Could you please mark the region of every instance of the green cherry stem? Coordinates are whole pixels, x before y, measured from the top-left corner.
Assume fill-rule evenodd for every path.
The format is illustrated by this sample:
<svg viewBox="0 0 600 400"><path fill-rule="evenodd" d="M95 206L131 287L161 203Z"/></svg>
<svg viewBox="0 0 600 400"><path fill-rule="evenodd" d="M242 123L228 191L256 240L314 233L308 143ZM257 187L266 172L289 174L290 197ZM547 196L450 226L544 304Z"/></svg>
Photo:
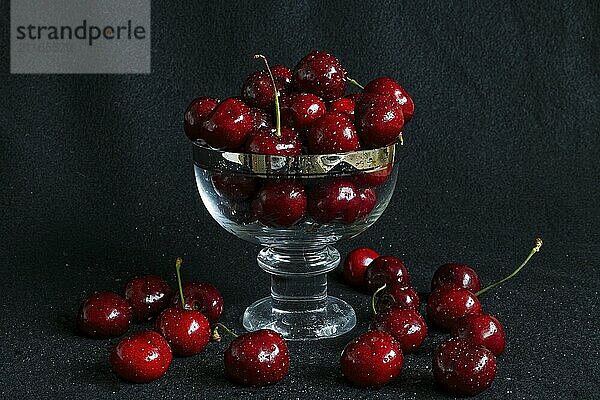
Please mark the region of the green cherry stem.
<svg viewBox="0 0 600 400"><path fill-rule="evenodd" d="M509 275L503 279L484 288L475 293L476 296L480 296L480 295L497 286L507 281L519 273L521 269L525 266L535 253L539 252L541 247L543 243L541 238L535 238L535 245L528 256L520 266L514 271Z"/></svg>
<svg viewBox="0 0 600 400"><path fill-rule="evenodd" d="M220 342L222 338L218 331L219 327L223 329L229 334L235 338L239 337L238 336L238 335L223 324L221 323L216 323L212 333L212 340L218 342Z"/></svg>
<svg viewBox="0 0 600 400"><path fill-rule="evenodd" d="M182 261L181 257L177 257L175 265L179 291L181 303L181 307L185 310L185 300L183 292L181 277L180 271L181 267Z"/></svg>
<svg viewBox="0 0 600 400"><path fill-rule="evenodd" d="M267 58L261 54L257 54L253 56L256 59L261 58L264 62L267 70L269 74L273 85L274 97L275 108L276 126L276 133L275 133L277 137L281 137L281 121L279 101L279 97L277 88L275 80L271 70Z"/></svg>
<svg viewBox="0 0 600 400"><path fill-rule="evenodd" d="M346 81L356 86L362 90L364 90L364 87L359 83L355 80L351 78L346 77Z"/></svg>
<svg viewBox="0 0 600 400"><path fill-rule="evenodd" d="M385 283L384 285L377 289L372 296L371 303L372 309L375 316L377 314L376 305L376 297L381 291L385 289L387 285Z"/></svg>

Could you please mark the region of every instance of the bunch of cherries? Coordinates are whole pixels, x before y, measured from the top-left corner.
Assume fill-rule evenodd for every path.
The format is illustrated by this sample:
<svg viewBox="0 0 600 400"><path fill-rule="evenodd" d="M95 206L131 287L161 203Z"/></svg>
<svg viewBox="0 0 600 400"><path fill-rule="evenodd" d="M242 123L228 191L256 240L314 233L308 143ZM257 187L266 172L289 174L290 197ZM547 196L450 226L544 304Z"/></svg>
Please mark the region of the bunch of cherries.
<svg viewBox="0 0 600 400"><path fill-rule="evenodd" d="M124 380L135 383L146 383L162 377L170 367L174 355L182 357L197 355L205 349L211 340L221 341L217 329L220 325L235 337L226 350L224 360L226 375L232 381L243 385L262 386L278 382L285 377L289 368L289 351L282 336L271 330L261 330L238 336L218 322L223 310L223 299L216 287L206 282L188 282L182 284L180 275L181 259L177 258L176 266L179 292L174 294L167 282L159 276L147 275L134 278L125 285L124 296L109 291L94 293L83 302L77 315L77 328L80 333L91 338L103 339L121 336L127 332L132 320L142 322L154 319L154 330L142 330L122 339L113 349L110 355L110 361L113 371Z"/></svg>
<svg viewBox="0 0 600 400"><path fill-rule="evenodd" d="M408 271L402 260L392 256L381 256L370 248L359 248L349 253L344 263L343 271L345 280L354 287L373 293L372 306L375 315L369 330L352 341L345 347L341 357L341 370L346 379L355 385L365 387L380 387L398 377L402 369L405 353L410 353L420 348L427 335L428 328L424 318L419 313L419 296L411 285ZM542 241L538 238L529 256L512 274L500 281L482 289L479 277L473 269L464 264L444 264L437 269L433 277L427 305L427 318L434 327L446 332L450 331L452 338L441 344L436 350L433 357L433 376L438 385L448 393L458 395L477 395L491 386L496 374L496 359L505 349L505 332L501 323L492 315L483 313L478 296L511 278L518 273L541 247Z"/></svg>
<svg viewBox="0 0 600 400"><path fill-rule="evenodd" d="M254 56L263 59L267 69L249 74L242 86L241 96L228 98L221 101L211 97L198 97L191 102L184 115L184 131L191 141L199 140L216 149L267 155L294 156L305 154L322 154L341 153L387 146L402 138L403 125L412 119L414 112L414 103L403 87L390 77L380 77L363 86L348 77L345 69L337 58L327 52L313 51L300 60L294 69L279 65L271 67L263 55ZM376 205L376 188L384 183L391 173L391 165L386 169L350 178L331 180L310 188L298 180L281 179L258 182L253 178L239 174L217 173L212 178L214 188L219 195L231 201L237 210L249 210L245 222L258 221L264 225L276 227L291 227L308 216L318 223L333 223L350 224L367 217ZM348 83L359 86L362 92L345 96Z"/></svg>

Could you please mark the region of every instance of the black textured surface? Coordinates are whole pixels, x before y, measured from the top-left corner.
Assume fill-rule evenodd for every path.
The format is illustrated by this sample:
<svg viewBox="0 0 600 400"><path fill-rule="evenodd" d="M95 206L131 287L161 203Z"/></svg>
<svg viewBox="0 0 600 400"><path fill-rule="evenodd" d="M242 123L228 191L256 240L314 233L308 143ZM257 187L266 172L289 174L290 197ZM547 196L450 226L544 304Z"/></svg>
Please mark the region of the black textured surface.
<svg viewBox="0 0 600 400"><path fill-rule="evenodd" d="M292 343L292 372L280 385L256 391L233 386L223 378L222 354L225 344L215 345L199 357L176 359L165 378L147 385L126 385L113 376L106 357L115 341L93 341L73 335L74 310L85 295L96 289L120 289L127 279L145 271L172 277L174 256L181 255L186 261L185 277L213 281L222 291L227 305L223 320L239 330L242 308L268 292L268 279L253 262L258 249L228 235L213 222L196 195L189 146L181 130L181 115L194 95L235 96L246 74L260 67L251 57L257 51L265 52L273 63L292 64L311 49L331 49L359 82L384 74L398 78L412 94L418 111L406 134L408 141L394 200L378 223L357 239L339 246L342 252L361 244L405 258L418 291L426 291L435 266L450 260L472 263L487 284L505 275L526 256L537 233L545 239L544 249L518 278L483 299L483 305L506 325L509 346L500 360L496 383L481 398L596 399L599 377L598 166L600 31L600 7L596 1L520 2L368 2L199 2L154 2L152 75L24 76L8 75L9 2L3 2L1 15L0 134L0 259L3 269L0 302L0 398L150 398L382 398L443 398L431 382L430 353L443 336L434 333L422 351L408 357L401 379L377 391L351 389L340 377L337 359L345 343L368 326L368 298L350 291L333 274L330 292L349 301L359 313L359 327L346 337L315 343Z"/></svg>

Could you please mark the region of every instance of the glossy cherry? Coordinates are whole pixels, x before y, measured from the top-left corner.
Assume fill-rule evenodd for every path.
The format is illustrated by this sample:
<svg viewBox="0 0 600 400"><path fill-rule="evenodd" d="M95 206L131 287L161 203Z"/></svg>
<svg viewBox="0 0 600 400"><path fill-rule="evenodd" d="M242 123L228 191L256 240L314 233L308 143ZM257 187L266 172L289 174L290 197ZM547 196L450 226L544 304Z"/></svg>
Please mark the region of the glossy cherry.
<svg viewBox="0 0 600 400"><path fill-rule="evenodd" d="M397 103L385 96L366 94L362 94L356 105L355 112L355 122L361 141L371 147L380 147L389 145L395 142L401 134L404 124L404 120L401 108Z"/></svg>
<svg viewBox="0 0 600 400"><path fill-rule="evenodd" d="M316 95L309 93L292 93L281 98L281 117L284 125L294 128L299 132L303 132L307 131L311 124L325 114L326 110L325 103Z"/></svg>
<svg viewBox="0 0 600 400"><path fill-rule="evenodd" d="M287 345L283 337L277 332L267 329L263 329L236 337L227 348L224 359L226 376L232 381L240 385L257 387L269 385L279 382L288 374L290 363L290 357Z"/></svg>
<svg viewBox="0 0 600 400"><path fill-rule="evenodd" d="M88 337L100 339L115 337L119 336L125 333L129 327L132 316L130 304L122 297L116 293L106 291L92 294L82 303L79 309L76 323L78 331Z"/></svg>
<svg viewBox="0 0 600 400"><path fill-rule="evenodd" d="M435 380L442 390L450 394L464 396L474 396L484 391L490 387L495 379L497 366L495 356L490 350L463 339L453 338L441 344L435 351L433 361L433 373Z"/></svg>
<svg viewBox="0 0 600 400"><path fill-rule="evenodd" d="M364 288L365 276L367 266L376 258L380 256L375 250L368 248L358 248L351 251L345 258L343 266L343 275L346 282L350 285L360 289Z"/></svg>
<svg viewBox="0 0 600 400"><path fill-rule="evenodd" d="M246 150L251 153L270 155L293 156L302 154L302 142L296 131L290 128L285 127L281 127L280 131L281 135L277 137L275 128L262 128L250 134L246 146Z"/></svg>
<svg viewBox="0 0 600 400"><path fill-rule="evenodd" d="M253 212L260 222L268 226L283 227L288 227L294 224L304 217L307 207L307 196L302 184L292 180L268 180L264 184L253 201L252 206Z"/></svg>
<svg viewBox="0 0 600 400"><path fill-rule="evenodd" d="M154 275L146 275L132 279L126 284L124 292L126 299L131 306L134 318L140 322L148 319L157 315L168 306L172 295L172 290L167 282L161 277Z"/></svg>
<svg viewBox="0 0 600 400"><path fill-rule="evenodd" d="M348 97L344 97L336 99L329 104L328 110L334 112L338 112L346 114L350 119L350 120L354 122L354 115L355 103L353 99Z"/></svg>
<svg viewBox="0 0 600 400"><path fill-rule="evenodd" d="M327 52L317 51L313 51L300 60L294 69L293 80L293 85L297 91L313 93L325 100L333 100L344 95L346 88L345 70L337 58Z"/></svg>
<svg viewBox="0 0 600 400"><path fill-rule="evenodd" d="M184 309L198 310L208 318L211 323L216 322L221 316L223 309L223 299L218 289L208 282L187 282L182 285L185 302ZM171 303L173 306L180 307L181 301L181 296L178 294L173 294Z"/></svg>
<svg viewBox="0 0 600 400"><path fill-rule="evenodd" d="M217 173L211 177L216 192L220 196L236 202L248 200L256 193L258 189L256 181L254 178L238 174L228 173Z"/></svg>
<svg viewBox="0 0 600 400"><path fill-rule="evenodd" d="M366 187L375 188L380 186L384 184L389 178L392 172L393 166L390 164L384 169L372 172L362 173L355 176L355 180L356 184L360 187Z"/></svg>
<svg viewBox="0 0 600 400"><path fill-rule="evenodd" d="M202 137L208 145L218 149L233 151L239 150L244 145L248 135L253 128L254 123L254 119L249 107L241 100L237 98L228 98L219 103L202 125Z"/></svg>
<svg viewBox="0 0 600 400"><path fill-rule="evenodd" d="M457 320L469 314L481 314L482 307L476 295L468 290L453 284L445 284L435 289L429 296L427 307L427 315L430 321L437 327L445 331L449 331Z"/></svg>
<svg viewBox="0 0 600 400"><path fill-rule="evenodd" d="M405 353L413 352L420 348L427 334L427 326L424 319L416 310L408 308L392 307L376 314L371 324L371 329L386 332L395 338L400 344L402 351Z"/></svg>
<svg viewBox="0 0 600 400"><path fill-rule="evenodd" d="M320 223L325 223L334 221L349 224L368 216L375 206L376 200L376 196L374 191L370 189L358 189L353 182L341 179L342 180L329 181L317 186L310 192L308 208L310 214L314 220Z"/></svg>
<svg viewBox="0 0 600 400"><path fill-rule="evenodd" d="M378 311L382 311L393 307L408 308L418 311L419 310L420 302L418 295L414 288L400 283L392 282L393 283L386 284L386 286L383 290L379 292L376 303Z"/></svg>
<svg viewBox="0 0 600 400"><path fill-rule="evenodd" d="M504 328L500 322L493 316L489 314L479 314L477 315L468 315L456 321L451 331L453 336L459 338L464 339L472 343L483 346L493 352L496 357L504 351L506 343Z"/></svg>
<svg viewBox="0 0 600 400"><path fill-rule="evenodd" d="M396 257L392 256L380 256L371 263L367 268L365 276L367 287L371 293L373 293L384 285L395 283L404 286L410 286L410 277L407 269L403 261Z"/></svg>
<svg viewBox="0 0 600 400"><path fill-rule="evenodd" d="M363 93L380 95L388 97L395 101L399 105L401 106L404 122L408 122L412 119L414 112L414 104L412 99L405 89L394 80L388 77L381 77L375 79L367 84L364 88Z"/></svg>
<svg viewBox="0 0 600 400"><path fill-rule="evenodd" d="M403 365L403 355L400 344L392 336L385 332L377 331L368 331L353 340L345 346L341 356L341 368L343 376L350 382L355 385L361 387L380 387L390 382L399 376Z"/></svg>
<svg viewBox="0 0 600 400"><path fill-rule="evenodd" d="M271 110L274 105L274 101L273 84L270 76L267 71L259 71L249 75L242 86L242 98L249 106L267 110ZM278 76L274 76L279 95L283 94L287 89L288 83L286 83L285 79Z"/></svg>
<svg viewBox="0 0 600 400"><path fill-rule="evenodd" d="M284 79L286 84L289 85L291 82L293 74L293 71L288 67L280 65L276 65L272 67L271 68L273 75L281 78Z"/></svg>
<svg viewBox="0 0 600 400"><path fill-rule="evenodd" d="M146 383L157 379L164 375L170 366L172 359L172 352L166 340L157 332L146 330L134 334L121 340L113 349L110 356L110 360L113 371L122 379L134 383Z"/></svg>
<svg viewBox="0 0 600 400"><path fill-rule="evenodd" d="M250 113L253 124L252 123L253 128L252 131L256 131L262 128L274 128L273 118L272 114L260 109L255 107L250 107Z"/></svg>
<svg viewBox="0 0 600 400"><path fill-rule="evenodd" d="M218 100L211 97L202 96L197 98L192 101L186 110L184 116L184 130L187 136L190 140L203 139L202 134L202 124L218 104Z"/></svg>
<svg viewBox="0 0 600 400"><path fill-rule="evenodd" d="M469 290L474 293L478 292L481 288L480 278L474 270L465 264L451 263L446 263L448 264L441 265L435 272L432 279L431 291L444 284L454 284Z"/></svg>
<svg viewBox="0 0 600 400"><path fill-rule="evenodd" d="M360 144L356 130L351 120L346 114L335 112L327 112L313 123L310 128L307 137L308 150L312 154L325 154L355 151L360 149Z"/></svg>

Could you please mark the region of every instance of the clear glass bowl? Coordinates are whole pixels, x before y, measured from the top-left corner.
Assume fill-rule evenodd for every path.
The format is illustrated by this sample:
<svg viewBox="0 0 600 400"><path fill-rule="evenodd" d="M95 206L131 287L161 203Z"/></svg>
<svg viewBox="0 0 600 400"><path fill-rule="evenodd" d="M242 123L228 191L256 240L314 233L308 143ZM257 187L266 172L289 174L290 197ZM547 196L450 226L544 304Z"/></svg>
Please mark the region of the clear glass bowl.
<svg viewBox="0 0 600 400"><path fill-rule="evenodd" d="M276 330L289 340L307 340L338 336L351 330L356 322L355 311L345 302L327 294L327 273L339 266L340 254L332 245L339 240L356 236L373 224L385 210L394 192L398 170L398 143L382 148L327 155L275 156L228 152L213 149L200 142L193 142L193 154L196 183L203 202L210 214L224 229L244 240L264 246L257 256L258 265L271 276L271 296L258 300L247 308L243 317L243 326L250 331L266 328ZM306 199L306 209L304 215L290 226L289 213L298 215L298 207L259 207L261 197L268 188L281 184L288 189L292 185L299 196Z"/></svg>

